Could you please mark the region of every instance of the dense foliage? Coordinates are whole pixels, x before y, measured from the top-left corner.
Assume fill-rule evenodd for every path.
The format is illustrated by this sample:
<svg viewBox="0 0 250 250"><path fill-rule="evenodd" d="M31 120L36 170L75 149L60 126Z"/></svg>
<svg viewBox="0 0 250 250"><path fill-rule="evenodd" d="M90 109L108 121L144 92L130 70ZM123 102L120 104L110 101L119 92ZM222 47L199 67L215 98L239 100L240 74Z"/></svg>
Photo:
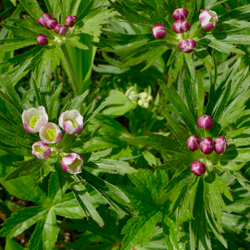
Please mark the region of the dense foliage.
<svg viewBox="0 0 250 250"><path fill-rule="evenodd" d="M205 249L250 249L250 164L250 87L249 61L250 27L250 0L229 0L225 1L209 0L55 0L4 0L0 10L1 23L0 40L0 214L1 225L0 236L0 249L13 250L89 249L102 250Z"/></svg>

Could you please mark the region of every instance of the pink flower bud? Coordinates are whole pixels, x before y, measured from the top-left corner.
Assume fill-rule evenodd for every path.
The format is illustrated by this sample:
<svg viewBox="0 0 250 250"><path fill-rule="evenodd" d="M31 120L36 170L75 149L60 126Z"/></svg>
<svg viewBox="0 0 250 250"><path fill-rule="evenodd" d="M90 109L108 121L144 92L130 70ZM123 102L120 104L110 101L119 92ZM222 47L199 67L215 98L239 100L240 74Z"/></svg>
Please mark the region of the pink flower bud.
<svg viewBox="0 0 250 250"><path fill-rule="evenodd" d="M186 53L191 53L194 49L196 46L196 42L192 39L185 39L187 40L182 40L179 44L179 49Z"/></svg>
<svg viewBox="0 0 250 250"><path fill-rule="evenodd" d="M159 39L163 39L166 35L166 28L163 24L159 23L158 23L153 27L152 32L152 34L155 38Z"/></svg>
<svg viewBox="0 0 250 250"><path fill-rule="evenodd" d="M78 17L69 15L65 17L65 21L68 26L71 27L74 25L77 20L77 18Z"/></svg>
<svg viewBox="0 0 250 250"><path fill-rule="evenodd" d="M51 155L51 149L47 144L42 142L43 141L37 141L39 142L35 142L32 146L32 152L33 156L34 156L39 159L46 159L50 157Z"/></svg>
<svg viewBox="0 0 250 250"><path fill-rule="evenodd" d="M200 142L198 137L197 135L194 135L190 136L187 140L187 147L192 151L194 151L198 149L199 147Z"/></svg>
<svg viewBox="0 0 250 250"><path fill-rule="evenodd" d="M80 155L76 153L72 153L62 158L61 165L62 169L72 174L77 174L82 172L83 159L82 159L81 155Z"/></svg>
<svg viewBox="0 0 250 250"><path fill-rule="evenodd" d="M47 45L48 44L48 40L46 36L47 35L42 34L38 34L37 39L37 43L40 45Z"/></svg>
<svg viewBox="0 0 250 250"><path fill-rule="evenodd" d="M51 17L49 14L45 14L43 15L39 18L38 23L39 24L43 26L45 26L47 22Z"/></svg>
<svg viewBox="0 0 250 250"><path fill-rule="evenodd" d="M56 19L54 18L49 19L46 23L46 28L50 30L55 28L55 27L58 23Z"/></svg>
<svg viewBox="0 0 250 250"><path fill-rule="evenodd" d="M214 148L214 144L213 140L209 137L205 137L207 138L202 139L200 143L200 150L205 154L211 154L213 152Z"/></svg>
<svg viewBox="0 0 250 250"><path fill-rule="evenodd" d="M190 28L191 26L189 22L184 20L177 20L173 25L173 31L176 33L182 33L187 32Z"/></svg>
<svg viewBox="0 0 250 250"><path fill-rule="evenodd" d="M66 34L68 30L68 26L67 25L63 25L57 24L59 25L56 25L54 29L57 34L64 35Z"/></svg>
<svg viewBox="0 0 250 250"><path fill-rule="evenodd" d="M172 16L175 20L179 20L183 19L182 20L187 18L188 16L188 10L187 10L183 8L179 8L177 9L173 12Z"/></svg>
<svg viewBox="0 0 250 250"><path fill-rule="evenodd" d="M199 16L199 18L201 25L204 30L209 31L213 29L216 25L218 21L218 16L216 12L214 11L208 10L210 9L204 9L206 10L202 10Z"/></svg>
<svg viewBox="0 0 250 250"><path fill-rule="evenodd" d="M218 137L215 141L215 152L218 154L222 154L226 151L228 146L226 138L223 136Z"/></svg>
<svg viewBox="0 0 250 250"><path fill-rule="evenodd" d="M206 171L206 166L202 163L198 161L193 161L195 162L192 162L190 167L192 172L197 176L199 176L203 175Z"/></svg>
<svg viewBox="0 0 250 250"><path fill-rule="evenodd" d="M213 125L213 121L211 117L207 115L202 115L204 116L199 117L197 121L197 125L201 128L205 129L206 130L212 129Z"/></svg>

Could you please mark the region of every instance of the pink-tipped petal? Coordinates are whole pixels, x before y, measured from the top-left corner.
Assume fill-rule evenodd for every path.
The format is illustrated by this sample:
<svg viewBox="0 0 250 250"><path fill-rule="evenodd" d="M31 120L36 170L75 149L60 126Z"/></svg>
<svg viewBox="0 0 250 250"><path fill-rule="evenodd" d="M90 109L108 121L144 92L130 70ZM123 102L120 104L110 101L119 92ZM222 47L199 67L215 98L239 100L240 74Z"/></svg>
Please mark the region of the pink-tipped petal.
<svg viewBox="0 0 250 250"><path fill-rule="evenodd" d="M55 142L56 143L62 140L62 132L60 132L62 131L58 132Z"/></svg>
<svg viewBox="0 0 250 250"><path fill-rule="evenodd" d="M82 158L79 154L75 153L72 153L66 156L62 159L61 164L62 169L72 174L77 174L82 172L83 159Z"/></svg>
<svg viewBox="0 0 250 250"><path fill-rule="evenodd" d="M71 133L72 135L77 134L81 132L83 128L83 125L78 125L76 129L72 132Z"/></svg>
<svg viewBox="0 0 250 250"><path fill-rule="evenodd" d="M27 125L28 124L23 123L23 126L26 131L30 133L36 133L32 128Z"/></svg>
<svg viewBox="0 0 250 250"><path fill-rule="evenodd" d="M216 25L218 21L218 16L216 12L214 11L210 11L212 10L204 9L206 10L202 10L199 16L199 18L201 25L204 30L209 31L213 29Z"/></svg>

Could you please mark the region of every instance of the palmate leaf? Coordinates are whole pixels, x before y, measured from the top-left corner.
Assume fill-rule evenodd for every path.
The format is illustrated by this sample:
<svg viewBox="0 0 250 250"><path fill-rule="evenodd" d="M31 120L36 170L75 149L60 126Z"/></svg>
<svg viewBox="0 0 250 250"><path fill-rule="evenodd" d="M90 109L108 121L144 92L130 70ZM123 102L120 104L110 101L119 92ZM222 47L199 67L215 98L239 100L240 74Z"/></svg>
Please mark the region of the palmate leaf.
<svg viewBox="0 0 250 250"><path fill-rule="evenodd" d="M148 240L152 234L157 222L162 218L162 213L159 211L153 211L153 212L146 214L148 215L141 216L138 218L135 217L129 220L122 230L122 234L126 234L124 238L123 239L123 243L121 249L124 250L129 250L136 246L138 244L140 244Z"/></svg>
<svg viewBox="0 0 250 250"><path fill-rule="evenodd" d="M74 219L82 219L85 215L82 211L79 205L74 197L72 193L68 193L68 194L64 196L61 189L59 188L59 184L56 173L53 173L50 177L48 191L48 195L43 196L39 193L35 195L40 196L41 206L33 207L26 208L19 210L15 213L3 224L3 228L0 232L0 236L6 236L9 238L15 237L18 234L29 228L31 226L37 223L36 228L32 235L29 246L30 249L44 250L52 250L57 240L58 228L56 219L56 215L65 216ZM18 181L19 180L15 181L18 188ZM27 182L27 176L25 181L22 185ZM6 190L9 190L8 186ZM34 188L38 190L38 187ZM38 200L33 200L36 202Z"/></svg>

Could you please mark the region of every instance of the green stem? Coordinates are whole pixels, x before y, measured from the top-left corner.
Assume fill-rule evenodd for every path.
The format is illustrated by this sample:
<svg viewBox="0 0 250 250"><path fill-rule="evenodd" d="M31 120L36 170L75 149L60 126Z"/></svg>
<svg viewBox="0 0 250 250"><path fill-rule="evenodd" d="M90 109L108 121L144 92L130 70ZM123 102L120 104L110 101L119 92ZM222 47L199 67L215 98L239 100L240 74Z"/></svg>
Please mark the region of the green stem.
<svg viewBox="0 0 250 250"><path fill-rule="evenodd" d="M72 85L73 91L74 91L74 95L77 96L79 95L78 88L79 90L78 86L77 81L75 77L75 74L73 69L73 65L69 54L67 48L65 44L62 44L60 47L60 51L62 52L64 56L61 61L62 61L62 64L67 74Z"/></svg>
<svg viewBox="0 0 250 250"><path fill-rule="evenodd" d="M198 36L201 32L202 31L203 32L204 31L202 27L200 26L198 30L190 35L188 38L190 39Z"/></svg>

